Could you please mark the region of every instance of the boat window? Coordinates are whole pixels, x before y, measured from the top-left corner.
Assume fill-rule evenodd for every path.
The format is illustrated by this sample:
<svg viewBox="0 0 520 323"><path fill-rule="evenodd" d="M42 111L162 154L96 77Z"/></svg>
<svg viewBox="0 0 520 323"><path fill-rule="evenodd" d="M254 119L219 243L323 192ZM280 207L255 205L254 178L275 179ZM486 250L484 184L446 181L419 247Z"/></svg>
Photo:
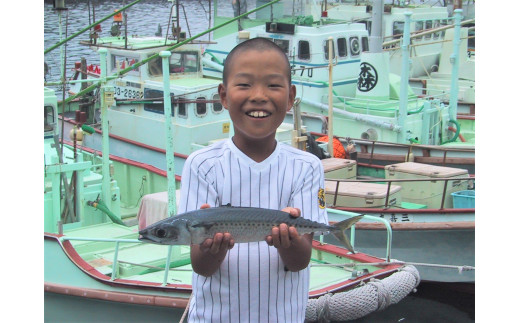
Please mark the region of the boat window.
<svg viewBox="0 0 520 323"><path fill-rule="evenodd" d="M144 105L144 110L156 113L164 114L164 100L163 91L145 88L144 91L144 96L143 98L145 102ZM174 107L174 103L173 98L174 94L170 93L172 105L170 106ZM174 116L174 108L172 108L172 116Z"/></svg>
<svg viewBox="0 0 520 323"><path fill-rule="evenodd" d="M434 20L433 23L433 28L439 28L440 26L440 21L438 20ZM440 32L436 32L433 34L433 38L435 39L438 39L440 35Z"/></svg>
<svg viewBox="0 0 520 323"><path fill-rule="evenodd" d="M199 60L197 52L173 52L170 58L170 74L183 73L195 73L199 71Z"/></svg>
<svg viewBox="0 0 520 323"><path fill-rule="evenodd" d="M426 30L430 30L432 28L433 22L431 20L427 20L425 23L425 28ZM431 39L431 33L426 35L423 37L426 39Z"/></svg>
<svg viewBox="0 0 520 323"><path fill-rule="evenodd" d="M198 97L196 100L196 114L198 117L202 117L206 115L207 113L207 109L206 98L204 97Z"/></svg>
<svg viewBox="0 0 520 323"><path fill-rule="evenodd" d="M308 41L306 41L300 40L298 44L298 58L304 60L309 60L310 58L310 46Z"/></svg>
<svg viewBox="0 0 520 323"><path fill-rule="evenodd" d="M161 57L156 57L148 62L148 71L150 76L161 76L162 74L162 64Z"/></svg>
<svg viewBox="0 0 520 323"><path fill-rule="evenodd" d="M185 118L187 117L187 113L186 106L185 98L181 97L175 101L177 106L178 114L179 117L183 117Z"/></svg>
<svg viewBox="0 0 520 323"><path fill-rule="evenodd" d="M337 39L338 55L340 57L345 57L348 55L347 48L347 43L346 38L342 37Z"/></svg>
<svg viewBox="0 0 520 323"><path fill-rule="evenodd" d="M54 110L52 106L44 106L44 132L53 131L54 128L56 123L54 112Z"/></svg>
<svg viewBox="0 0 520 323"><path fill-rule="evenodd" d="M223 108L223 107L220 101L220 97L218 93L213 95L213 111L214 113L218 113L222 112Z"/></svg>
<svg viewBox="0 0 520 323"><path fill-rule="evenodd" d="M329 60L329 42L330 41L326 40L324 42L324 48L325 60ZM335 57L335 53L334 42L332 42L332 51L333 55L332 59L336 58Z"/></svg>
<svg viewBox="0 0 520 323"><path fill-rule="evenodd" d="M474 56L475 56L475 31L474 29L468 31L468 38L467 42L468 54L469 57Z"/></svg>
<svg viewBox="0 0 520 323"><path fill-rule="evenodd" d="M361 20L360 22L359 20L359 22L364 24L369 35L371 35L371 33L372 21Z"/></svg>
<svg viewBox="0 0 520 323"><path fill-rule="evenodd" d="M114 72L122 70L127 68L130 66L139 62L139 59L137 58L128 57L120 55L111 55L111 63L112 71ZM136 68L128 72L128 74L133 75L139 75L139 67Z"/></svg>
<svg viewBox="0 0 520 323"><path fill-rule="evenodd" d="M288 55L289 53L289 40L277 39L273 39L273 42L277 45Z"/></svg>
<svg viewBox="0 0 520 323"><path fill-rule="evenodd" d="M422 31L424 27L424 22L422 21L418 21L416 22L415 23L415 32L418 33L422 32ZM420 40L423 38L421 37L418 37L414 39L418 40Z"/></svg>
<svg viewBox="0 0 520 323"><path fill-rule="evenodd" d="M365 52L369 52L369 42L368 37L365 36L361 38L362 40L362 51Z"/></svg>
<svg viewBox="0 0 520 323"><path fill-rule="evenodd" d="M444 19L440 21L440 25L443 26L447 26L449 23L447 19ZM445 34L445 30L442 30L441 33L441 38L444 38Z"/></svg>
<svg viewBox="0 0 520 323"><path fill-rule="evenodd" d="M392 36L393 34L393 39L398 39L402 37L404 32L404 22L402 21L395 21L393 24L393 29Z"/></svg>
<svg viewBox="0 0 520 323"><path fill-rule="evenodd" d="M359 39L356 35L355 37L350 37L349 41L350 47L350 51L352 56L356 56L360 54L360 48Z"/></svg>

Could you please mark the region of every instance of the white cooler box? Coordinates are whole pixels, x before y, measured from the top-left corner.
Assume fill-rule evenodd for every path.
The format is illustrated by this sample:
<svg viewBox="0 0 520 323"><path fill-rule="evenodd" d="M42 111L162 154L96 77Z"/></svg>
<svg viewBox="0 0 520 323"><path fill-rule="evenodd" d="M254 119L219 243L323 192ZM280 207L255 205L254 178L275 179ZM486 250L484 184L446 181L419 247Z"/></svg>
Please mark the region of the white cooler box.
<svg viewBox="0 0 520 323"><path fill-rule="evenodd" d="M339 158L327 158L321 160L324 169L325 179L348 179L355 178L357 173L357 163L355 160L351 160Z"/></svg>
<svg viewBox="0 0 520 323"><path fill-rule="evenodd" d="M425 164L412 162L404 162L385 166L385 179L419 179L454 178L448 182L444 206L444 208L453 208L453 203L451 193L468 189L469 182L470 178L467 170L463 169L439 166ZM444 186L444 181L433 181L407 182L400 182L396 184L402 187L402 197L404 201L426 205L429 208L440 208Z"/></svg>
<svg viewBox="0 0 520 323"><path fill-rule="evenodd" d="M335 206L355 207L381 208L385 207L386 197L388 185L384 184L357 182L340 182L337 199ZM389 208L401 205L401 187L397 185L391 185L390 194L388 205ZM329 181L325 180L325 196L327 205L333 205L337 183L336 181Z"/></svg>

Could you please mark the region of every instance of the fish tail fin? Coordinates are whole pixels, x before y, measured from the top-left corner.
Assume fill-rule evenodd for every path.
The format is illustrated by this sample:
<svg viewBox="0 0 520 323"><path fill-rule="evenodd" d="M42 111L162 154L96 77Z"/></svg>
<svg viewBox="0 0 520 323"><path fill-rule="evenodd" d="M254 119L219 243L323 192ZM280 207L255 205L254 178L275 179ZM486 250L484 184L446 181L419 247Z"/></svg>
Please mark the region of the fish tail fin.
<svg viewBox="0 0 520 323"><path fill-rule="evenodd" d="M363 215L358 215L360 216L353 217L339 222L332 225L337 229L332 232L331 233L341 242L346 246L348 250L354 254L355 252L352 246L348 237L345 233L345 230L349 229L349 228L360 220L362 219Z"/></svg>

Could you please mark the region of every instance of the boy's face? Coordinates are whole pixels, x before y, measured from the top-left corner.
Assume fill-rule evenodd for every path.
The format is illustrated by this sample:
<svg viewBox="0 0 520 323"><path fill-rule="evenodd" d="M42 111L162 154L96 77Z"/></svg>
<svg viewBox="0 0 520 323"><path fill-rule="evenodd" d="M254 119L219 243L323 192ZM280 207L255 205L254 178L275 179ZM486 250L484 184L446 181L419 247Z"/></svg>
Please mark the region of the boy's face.
<svg viewBox="0 0 520 323"><path fill-rule="evenodd" d="M274 140L277 128L283 121L287 111L291 110L296 94L296 89L294 85L290 85L287 75L287 66L282 54L274 50L246 50L235 54L228 75L226 85L220 84L219 93L223 106L228 110L234 125L235 139L244 142L263 140Z"/></svg>

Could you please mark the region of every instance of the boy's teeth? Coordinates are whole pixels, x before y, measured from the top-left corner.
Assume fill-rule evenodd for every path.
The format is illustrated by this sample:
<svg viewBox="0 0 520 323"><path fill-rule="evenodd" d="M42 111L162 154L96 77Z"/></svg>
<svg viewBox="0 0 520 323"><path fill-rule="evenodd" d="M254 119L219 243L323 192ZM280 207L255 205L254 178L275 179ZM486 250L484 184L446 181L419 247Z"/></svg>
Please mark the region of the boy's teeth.
<svg viewBox="0 0 520 323"><path fill-rule="evenodd" d="M266 112L262 111L252 111L254 112L250 112L249 115L253 117L264 117L268 115Z"/></svg>

